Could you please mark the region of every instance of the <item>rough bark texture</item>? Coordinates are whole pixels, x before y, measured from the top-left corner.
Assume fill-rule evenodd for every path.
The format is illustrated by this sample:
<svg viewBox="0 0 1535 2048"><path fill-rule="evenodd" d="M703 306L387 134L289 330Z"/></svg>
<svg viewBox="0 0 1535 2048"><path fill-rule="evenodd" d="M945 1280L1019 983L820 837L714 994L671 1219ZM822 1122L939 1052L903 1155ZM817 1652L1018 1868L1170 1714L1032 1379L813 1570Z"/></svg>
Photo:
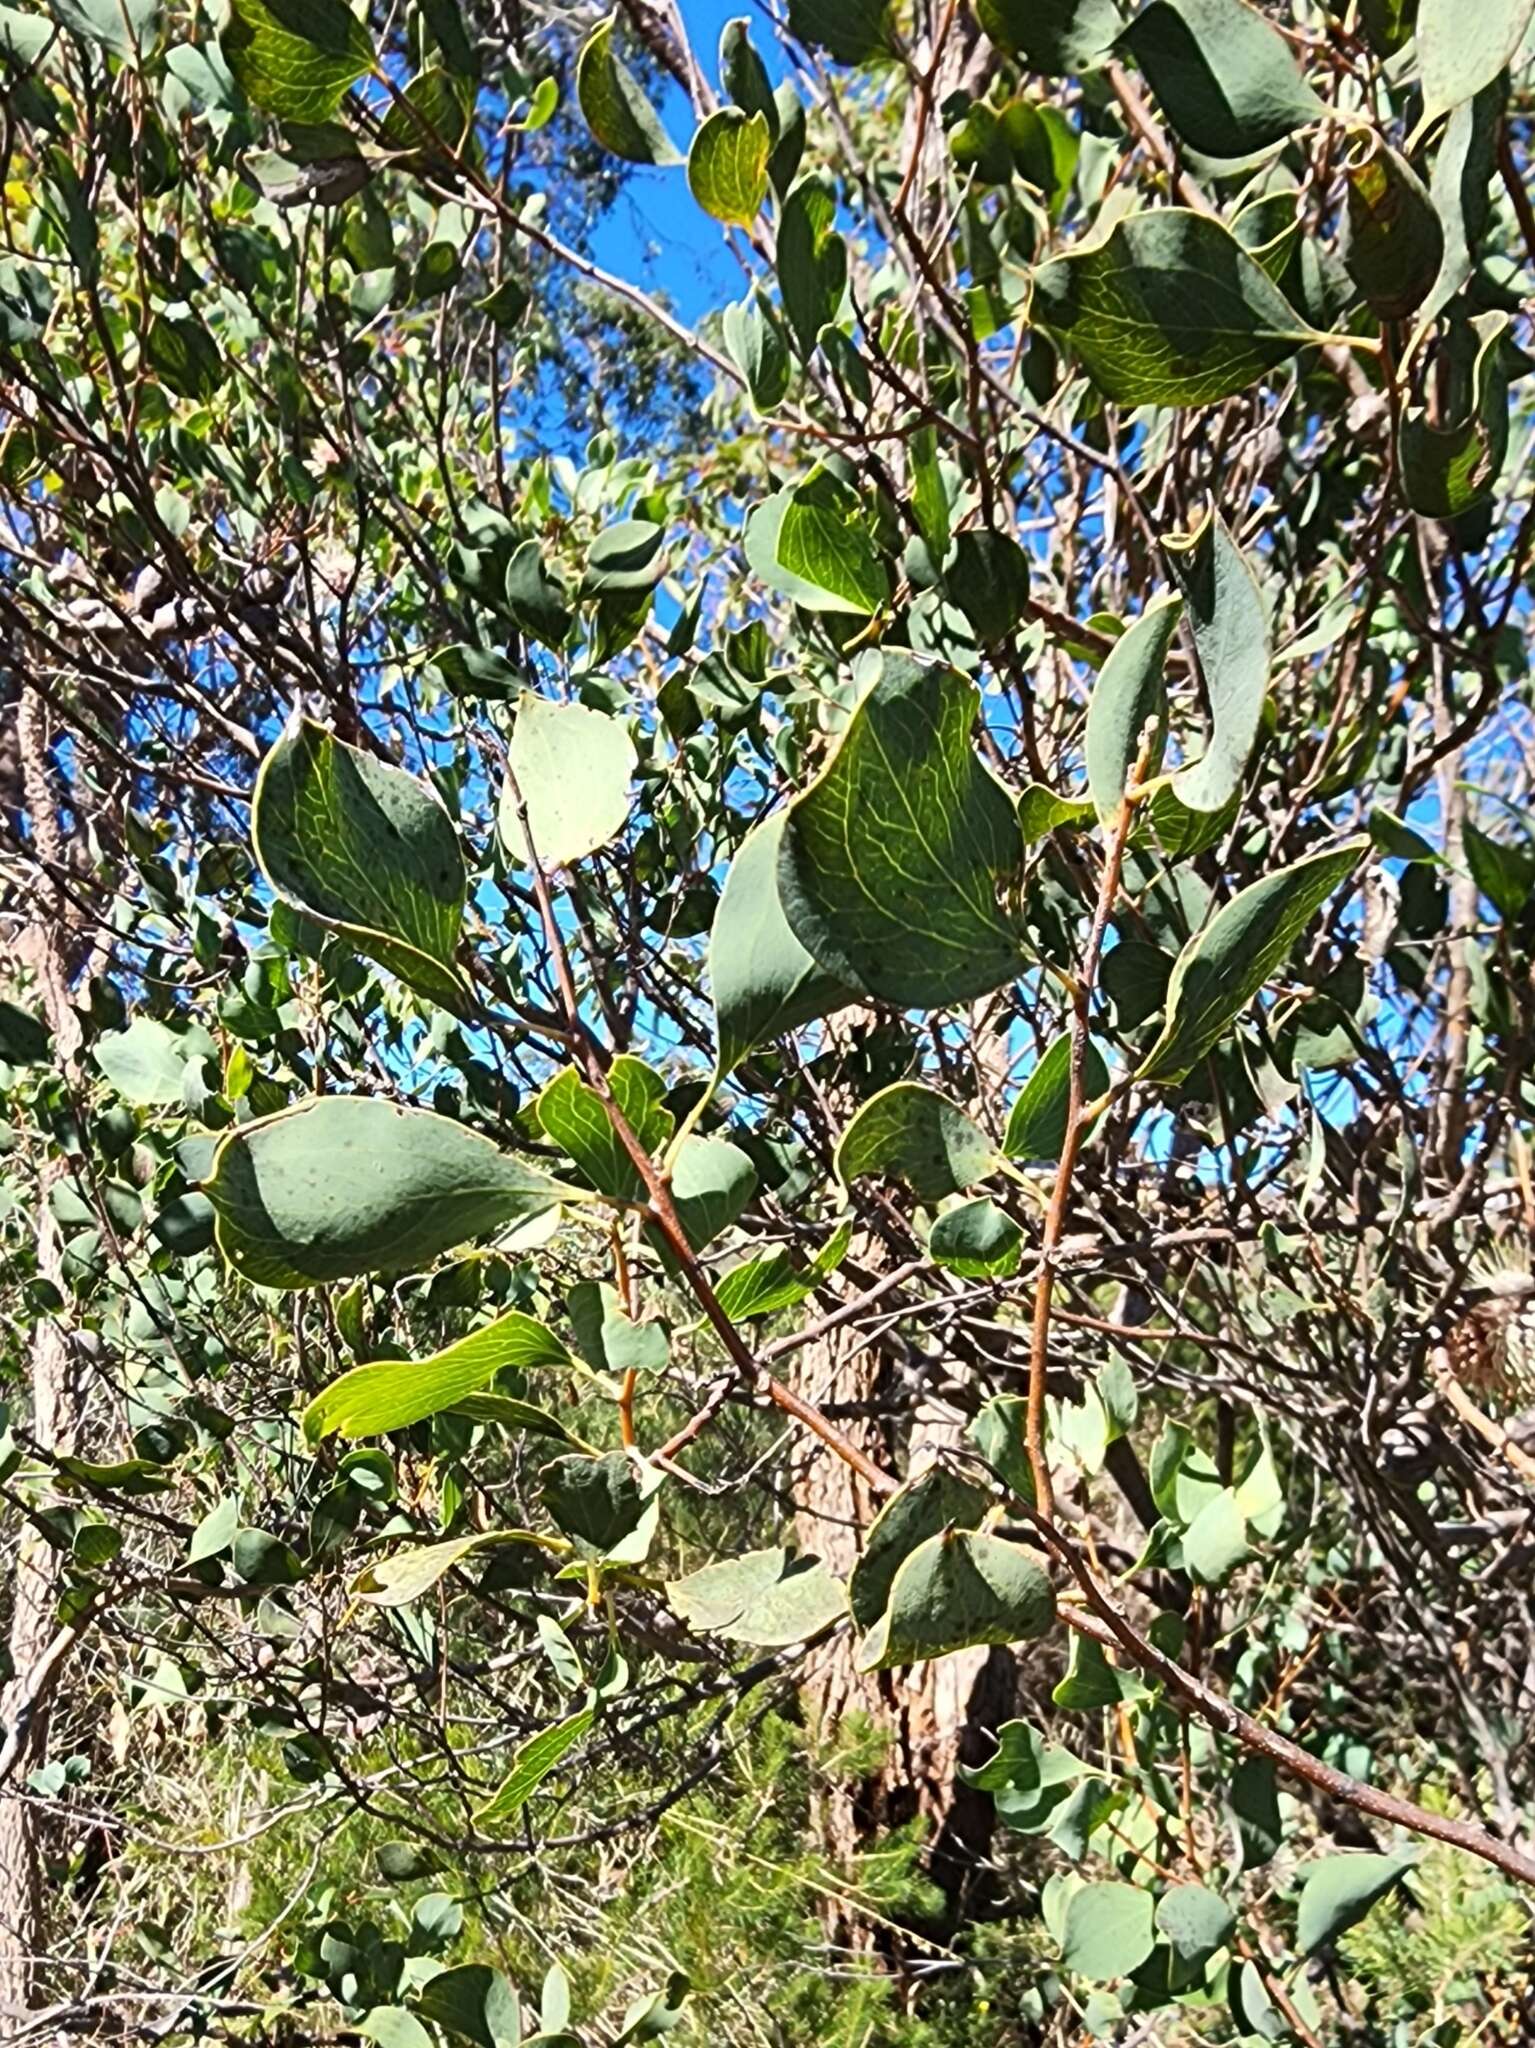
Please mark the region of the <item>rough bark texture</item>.
<svg viewBox="0 0 1535 2048"><path fill-rule="evenodd" d="M46 1947L46 1900L36 1808L25 1794L25 1779L46 1751L49 1699L59 1666L44 1671L55 1635L59 1580L57 1553L28 1525L17 1532L8 1648L14 1675L0 1700L10 1766L0 1790L0 2018L38 2001L39 1961ZM80 1033L68 1000L69 918L61 891L46 886L35 895L43 913L11 940L9 968L32 976L64 1070L72 1069ZM44 1446L66 1452L76 1443L81 1394L68 1339L59 1320L43 1316L34 1326L30 1356L31 1431ZM34 852L46 875L62 874L64 849L49 777L45 707L29 688L23 692L17 719L17 741ZM38 1274L63 1292L62 1243L47 1197L63 1166L50 1160L38 1172L36 1191L36 1258Z"/></svg>

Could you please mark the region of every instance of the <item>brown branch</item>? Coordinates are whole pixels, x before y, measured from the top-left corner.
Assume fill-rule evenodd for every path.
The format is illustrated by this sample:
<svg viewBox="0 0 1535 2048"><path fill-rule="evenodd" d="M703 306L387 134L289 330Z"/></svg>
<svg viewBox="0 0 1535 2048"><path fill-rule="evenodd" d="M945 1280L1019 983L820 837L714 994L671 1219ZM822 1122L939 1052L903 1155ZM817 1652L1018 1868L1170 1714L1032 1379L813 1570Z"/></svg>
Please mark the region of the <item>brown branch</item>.
<svg viewBox="0 0 1535 2048"><path fill-rule="evenodd" d="M1083 1131L1084 1083L1090 1009L1108 918L1117 893L1124 852L1134 814L1134 794L1125 792L1108 848L1084 958L1072 989L1073 1013L1067 1115L1061 1155L1043 1230L1035 1290L1025 1431L1027 1453L1039 1512L1053 1519L1055 1501L1044 1437L1049 1331L1055 1271L1055 1256L1063 1234ZM1138 766L1133 782L1140 783L1141 771Z"/></svg>

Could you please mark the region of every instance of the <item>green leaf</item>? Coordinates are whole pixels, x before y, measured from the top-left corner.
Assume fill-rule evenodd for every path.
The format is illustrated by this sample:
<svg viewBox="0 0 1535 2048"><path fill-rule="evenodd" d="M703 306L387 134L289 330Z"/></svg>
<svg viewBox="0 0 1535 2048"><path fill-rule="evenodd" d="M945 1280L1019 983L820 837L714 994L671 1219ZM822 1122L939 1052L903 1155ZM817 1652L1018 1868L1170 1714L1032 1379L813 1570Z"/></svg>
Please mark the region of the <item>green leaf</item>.
<svg viewBox="0 0 1535 2048"><path fill-rule="evenodd" d="M1363 1918L1377 1900L1400 1884L1417 1860L1416 1852L1400 1854L1341 1854L1327 1857L1309 1870L1302 1887L1297 1918L1297 1942L1301 1955L1308 1956L1327 1946Z"/></svg>
<svg viewBox="0 0 1535 2048"><path fill-rule="evenodd" d="M544 1325L514 1310L423 1360L380 1360L359 1365L330 1383L305 1409L302 1426L306 1440L314 1443L333 1433L351 1439L402 1428L455 1405L489 1385L498 1372L510 1366L525 1369L571 1363L567 1349Z"/></svg>
<svg viewBox="0 0 1535 2048"><path fill-rule="evenodd" d="M859 1645L856 1668L867 1671L929 1660L964 1648L1029 1640L1044 1634L1055 1619L1055 1596L1045 1559L1027 1547L975 1531L948 1529L915 1549L898 1567L885 1613Z"/></svg>
<svg viewBox="0 0 1535 2048"><path fill-rule="evenodd" d="M179 1033L153 1018L136 1017L124 1031L103 1033L92 1048L92 1058L124 1101L139 1106L181 1105L189 1061L216 1058L216 1049L211 1039L198 1027Z"/></svg>
<svg viewBox="0 0 1535 2048"><path fill-rule="evenodd" d="M1224 1899L1201 1884L1192 1883L1173 1886L1162 1895L1155 1909L1155 1927L1166 1938L1181 1964L1187 1969L1199 1968L1228 1941L1236 1925L1236 1914Z"/></svg>
<svg viewBox="0 0 1535 2048"><path fill-rule="evenodd" d="M844 1186L865 1175L880 1174L907 1181L919 1201L930 1204L973 1185L994 1170L997 1154L990 1140L963 1112L934 1090L917 1082L900 1082L880 1091L862 1106L839 1138L834 1157L834 1171Z"/></svg>
<svg viewBox="0 0 1535 2048"><path fill-rule="evenodd" d="M1024 615L1030 588L1029 558L1013 537L985 529L967 529L954 536L952 551L943 568L943 588L952 603L964 614L979 642L990 645L1014 632Z"/></svg>
<svg viewBox="0 0 1535 2048"><path fill-rule="evenodd" d="M601 1193L624 1201L640 1201L646 1193L641 1175L619 1137L602 1098L569 1067L546 1086L535 1103L538 1122L547 1136L569 1154L583 1177ZM655 1157L663 1151L674 1130L674 1118L663 1102L667 1083L651 1066L631 1055L619 1055L605 1077L616 1108L648 1155Z"/></svg>
<svg viewBox="0 0 1535 2048"><path fill-rule="evenodd" d="M593 1561L637 1562L646 1554L659 1507L655 1497L662 1475L647 1468L643 1474L634 1459L621 1450L600 1457L566 1456L544 1467L540 1482L543 1504L561 1532L571 1540L580 1556Z"/></svg>
<svg viewBox="0 0 1535 2048"><path fill-rule="evenodd" d="M235 1496L226 1496L204 1515L194 1530L188 1546L187 1561L194 1564L216 1556L232 1545L239 1525L239 1504Z"/></svg>
<svg viewBox="0 0 1535 2048"><path fill-rule="evenodd" d="M1519 918L1528 907L1535 884L1535 854L1490 837L1468 821L1463 827L1463 847L1468 867L1478 889L1506 919Z"/></svg>
<svg viewBox="0 0 1535 2048"><path fill-rule="evenodd" d="M618 17L616 13L598 25L582 47L577 64L577 98L582 115L595 139L611 152L633 163L667 166L683 161L630 70L613 51L613 34Z"/></svg>
<svg viewBox="0 0 1535 2048"><path fill-rule="evenodd" d="M753 404L759 413L770 413L783 401L789 387L792 367L789 352L776 319L755 287L744 301L727 307L722 318L723 336L727 352L745 380Z"/></svg>
<svg viewBox="0 0 1535 2048"><path fill-rule="evenodd" d="M976 0L976 14L988 38L1005 53L1022 57L1029 68L1053 77L1091 72L1108 62L1123 24L1113 0Z"/></svg>
<svg viewBox="0 0 1535 2048"><path fill-rule="evenodd" d="M568 637L572 622L566 587L545 563L541 541L531 538L516 545L508 560L504 577L504 590L508 609L519 626L535 640L558 650ZM519 834L514 850L521 857L522 841Z"/></svg>
<svg viewBox="0 0 1535 2048"><path fill-rule="evenodd" d="M1490 84L1518 53L1535 10L1532 0L1480 0L1474 9L1468 9L1458 0L1419 0L1416 47L1424 98L1423 125L1462 103Z"/></svg>
<svg viewBox="0 0 1535 2048"><path fill-rule="evenodd" d="M382 2048L433 2048L432 2038L419 2020L405 2008L396 2006L374 2006L356 2024L358 2032Z"/></svg>
<svg viewBox="0 0 1535 2048"><path fill-rule="evenodd" d="M50 1058L52 1044L51 1035L42 1020L29 1011L8 999L0 998L0 1061L12 1065L42 1064ZM180 1092L178 1082L177 1099Z"/></svg>
<svg viewBox="0 0 1535 2048"><path fill-rule="evenodd" d="M534 1792L592 1728L597 1710L591 1703L559 1723L526 1741L515 1753L513 1765L491 1798L474 1811L474 1821L481 1827L502 1825L516 1816Z"/></svg>
<svg viewBox="0 0 1535 2048"><path fill-rule="evenodd" d="M942 1465L932 1465L899 1488L888 1500L865 1533L864 1546L848 1583L848 1600L853 1617L861 1629L871 1629L886 1612L897 1570L920 1546L950 1527L977 1528L991 1501L985 1489L955 1475Z"/></svg>
<svg viewBox="0 0 1535 2048"><path fill-rule="evenodd" d="M966 1436L1004 1484L1022 1500L1032 1505L1035 1497L1032 1470L1025 1450L1026 1430L1026 1402L1021 1396L999 1395L987 1401L967 1427Z"/></svg>
<svg viewBox="0 0 1535 2048"><path fill-rule="evenodd" d="M727 874L711 930L708 955L710 987L715 1012L719 1074L728 1074L750 1050L858 999L831 975L822 972L792 930L780 901L778 882L779 853L788 813L779 812L752 831L740 846Z"/></svg>
<svg viewBox="0 0 1535 2048"><path fill-rule="evenodd" d="M837 198L835 183L825 172L809 174L793 187L783 205L778 228L775 261L785 313L802 358L808 359L815 351L822 328L837 319L847 281L847 248L836 228Z"/></svg>
<svg viewBox="0 0 1535 2048"><path fill-rule="evenodd" d="M671 1193L691 1249L701 1250L738 1218L756 1191L757 1174L749 1155L726 1139L688 1137L672 1164Z"/></svg>
<svg viewBox="0 0 1535 2048"><path fill-rule="evenodd" d="M890 21L890 0L789 0L789 32L804 43L825 48L840 63L857 64L876 56L894 53Z"/></svg>
<svg viewBox="0 0 1535 2048"><path fill-rule="evenodd" d="M421 1597L462 1561L480 1551L510 1544L537 1544L537 1539L524 1531L498 1530L479 1532L431 1545L411 1547L390 1557L372 1560L356 1577L353 1587L359 1598L371 1605L382 1608L402 1607Z"/></svg>
<svg viewBox="0 0 1535 2048"><path fill-rule="evenodd" d="M443 1970L424 1984L416 1994L416 2009L440 2027L474 2044L476 2048L518 2048L522 2038L520 2005L516 1994L500 1972L485 1964L466 1964Z"/></svg>
<svg viewBox="0 0 1535 2048"><path fill-rule="evenodd" d="M217 1214L216 1238L224 1256L244 1280L284 1289L300 1288L377 1271L417 1271L446 1249L515 1219L524 1222L561 1202L584 1198L499 1149L494 1143L448 1118L370 1098L339 1096L317 1099L233 1130L220 1141L205 1191Z"/></svg>
<svg viewBox="0 0 1535 2048"><path fill-rule="evenodd" d="M1153 0L1132 21L1121 39L1146 75L1169 122L1188 146L1209 157L1235 159L1256 153L1320 117L1324 106L1302 77L1286 39L1245 0Z"/></svg>
<svg viewBox="0 0 1535 2048"><path fill-rule="evenodd" d="M725 1273L716 1284L716 1297L721 1308L735 1323L792 1307L813 1293L818 1274L799 1272L786 1248L746 1261Z"/></svg>
<svg viewBox="0 0 1535 2048"><path fill-rule="evenodd" d="M991 1793L998 1820L1019 1833L1043 1833L1090 1769L1064 1748L1048 1743L1024 1721L1011 1721L997 1729L997 1753L978 1769L957 1766L957 1776L973 1788Z"/></svg>
<svg viewBox="0 0 1535 2048"><path fill-rule="evenodd" d="M626 825L630 808L630 785L638 757L625 722L578 704L559 704L527 692L520 700L508 758L526 809L538 860L547 868L567 866L610 842ZM499 815L500 834L509 853L518 860L527 859L526 842L509 782L501 796Z"/></svg>
<svg viewBox="0 0 1535 2048"><path fill-rule="evenodd" d="M382 126L382 139L388 148L412 153L426 163L451 163L456 159L470 130L474 102L462 82L443 66L432 65L413 78L403 89L401 99L390 106Z"/></svg>
<svg viewBox="0 0 1535 2048"><path fill-rule="evenodd" d="M151 322L144 343L145 360L163 382L181 397L200 403L209 400L219 389L226 375L224 361L215 342L201 320L189 314L157 313Z"/></svg>
<svg viewBox="0 0 1535 2048"><path fill-rule="evenodd" d="M778 865L780 894L790 927L827 974L902 1007L933 1008L988 993L1020 971L1021 945L1004 897L1022 864L1022 841L1009 795L977 758L970 741L979 698L974 685L954 671L895 653L871 659L871 676L836 749L819 778L790 806Z"/></svg>
<svg viewBox="0 0 1535 2048"><path fill-rule="evenodd" d="M1220 222L1203 213L1160 207L1119 221L1108 236L1044 265L1035 275L1034 311L1037 321L1074 348L1093 381L1106 396L1127 404L1206 405L1245 389L1316 337L1260 266Z"/></svg>
<svg viewBox="0 0 1535 2048"><path fill-rule="evenodd" d="M494 1424L544 1437L588 1454L594 1454L593 1448L557 1418L534 1404L492 1392L468 1394L454 1404L452 1412L476 1422Z"/></svg>
<svg viewBox="0 0 1535 2048"><path fill-rule="evenodd" d="M751 228L762 206L768 190L768 166L773 140L767 116L761 110L749 114L736 107L722 107L707 117L695 135L688 154L687 179L694 197L709 215L727 225Z"/></svg>
<svg viewBox="0 0 1535 2048"><path fill-rule="evenodd" d="M1167 651L1183 610L1183 599L1170 591L1155 597L1116 642L1091 688L1084 746L1088 784L1100 821L1111 826L1116 822L1137 761L1145 757L1144 781L1159 768L1166 736L1167 711L1163 672Z"/></svg>
<svg viewBox="0 0 1535 2048"><path fill-rule="evenodd" d="M683 1578L666 1582L667 1599L674 1612L693 1630L764 1648L779 1648L811 1638L845 1614L845 1587L814 1557L794 1557L779 1547L754 1551L707 1566Z"/></svg>
<svg viewBox="0 0 1535 2048"><path fill-rule="evenodd" d="M928 1252L936 1263L965 1277L979 1278L1008 1276L1018 1268L1022 1235L1020 1226L986 1196L963 1203L945 1212L935 1222L928 1236Z"/></svg>
<svg viewBox="0 0 1535 2048"><path fill-rule="evenodd" d="M1453 110L1436 154L1430 182L1430 196L1444 231L1444 254L1434 285L1418 316L1423 323L1436 319L1468 282L1475 267L1476 253L1491 214L1490 186L1496 172L1498 139L1507 93L1502 75Z"/></svg>
<svg viewBox="0 0 1535 2048"><path fill-rule="evenodd" d="M161 15L158 0L48 0L48 12L66 29L125 58L135 58L151 49L158 36Z"/></svg>
<svg viewBox="0 0 1535 2048"><path fill-rule="evenodd" d="M1091 800L1063 797L1042 784L1032 782L1025 785L1018 799L1017 812L1020 831L1025 842L1030 843L1061 827L1082 825L1094 817L1095 811Z"/></svg>
<svg viewBox="0 0 1535 2048"><path fill-rule="evenodd" d="M1251 1554L1246 1519L1234 1490L1228 1487L1219 1490L1199 1511L1183 1537L1183 1555L1186 1566L1196 1579L1207 1585L1219 1585Z"/></svg>
<svg viewBox="0 0 1535 2048"><path fill-rule="evenodd" d="M231 0L230 18L221 36L221 50L229 71L253 104L287 122L308 125L325 123L334 117L348 89L376 66L378 59L366 26L342 0Z"/></svg>
<svg viewBox="0 0 1535 2048"><path fill-rule="evenodd" d="M1269 621L1254 574L1217 512L1213 509L1192 535L1172 537L1164 543L1182 590L1211 713L1212 729L1203 756L1174 775L1172 791L1180 802L1197 813L1216 813L1229 803L1239 789L1261 725L1272 650Z"/></svg>
<svg viewBox="0 0 1535 2048"><path fill-rule="evenodd" d="M1155 1944L1152 1894L1146 1889L1121 1882L1111 1881L1086 1885L1072 1895L1066 1910L1062 1961L1066 1968L1094 1982L1106 1982L1132 1974L1150 1955Z"/></svg>
<svg viewBox="0 0 1535 2048"><path fill-rule="evenodd" d="M1285 1838L1279 1809L1275 1768L1270 1758L1247 1753L1239 1760L1233 1772L1230 1795L1230 1807L1237 1831L1240 1853L1238 1867L1242 1872L1259 1867L1271 1860Z"/></svg>
<svg viewBox="0 0 1535 2048"><path fill-rule="evenodd" d="M1071 1033L1062 1033L1042 1055L1011 1109L1002 1149L1007 1157L1033 1161L1058 1160L1065 1141L1070 1089ZM1083 1076L1084 1103L1091 1103L1109 1089L1109 1075L1102 1057L1090 1039L1085 1052Z"/></svg>
<svg viewBox="0 0 1535 2048"><path fill-rule="evenodd" d="M1399 431L1398 453L1404 496L1414 512L1426 517L1452 521L1491 496L1504 466L1509 440L1508 366L1505 343L1509 325L1508 314L1492 310L1451 330L1452 398L1440 415L1451 423L1431 425L1426 409L1414 408L1405 413Z"/></svg>
<svg viewBox="0 0 1535 2048"><path fill-rule="evenodd" d="M1085 1712L1145 1699L1148 1690L1134 1672L1110 1664L1102 1646L1091 1638L1073 1635L1067 1673L1051 1692L1052 1703L1063 1708Z"/></svg>
<svg viewBox="0 0 1535 2048"><path fill-rule="evenodd" d="M614 522L597 535L588 550L582 593L589 595L652 589L666 573L665 529L656 521L630 518Z"/></svg>
<svg viewBox="0 0 1535 2048"><path fill-rule="evenodd" d="M1358 839L1307 857L1248 886L1220 910L1208 926L1184 947L1174 966L1167 993L1167 1022L1138 1072L1141 1080L1180 1081L1207 1053L1268 980L1285 962L1315 913L1351 871L1369 841Z"/></svg>
<svg viewBox="0 0 1535 2048"><path fill-rule="evenodd" d="M1444 231L1427 188L1407 160L1373 134L1353 149L1344 165L1347 187L1347 234L1343 256L1349 275L1381 320L1405 320L1427 297L1440 271L1444 253Z"/></svg>
<svg viewBox="0 0 1535 2048"><path fill-rule="evenodd" d="M808 610L861 617L873 616L889 598L889 581L858 492L818 465L802 483L772 496L756 508L747 522L744 545L748 563L763 581Z"/></svg>
<svg viewBox="0 0 1535 2048"><path fill-rule="evenodd" d="M641 2043L655 2039L674 2030L683 2017L683 2008L691 1989L690 1980L684 1973L672 1971L663 1990L638 1998L626 2009L623 2026L614 2043L614 2048L627 2048L628 2043Z"/></svg>
<svg viewBox="0 0 1535 2048"><path fill-rule="evenodd" d="M306 718L292 723L261 765L252 802L252 834L259 864L278 895L298 910L347 936L356 946L418 992L454 1011L463 1011L469 996L455 959L466 899L466 875L457 833L436 792L415 777L345 743Z"/></svg>

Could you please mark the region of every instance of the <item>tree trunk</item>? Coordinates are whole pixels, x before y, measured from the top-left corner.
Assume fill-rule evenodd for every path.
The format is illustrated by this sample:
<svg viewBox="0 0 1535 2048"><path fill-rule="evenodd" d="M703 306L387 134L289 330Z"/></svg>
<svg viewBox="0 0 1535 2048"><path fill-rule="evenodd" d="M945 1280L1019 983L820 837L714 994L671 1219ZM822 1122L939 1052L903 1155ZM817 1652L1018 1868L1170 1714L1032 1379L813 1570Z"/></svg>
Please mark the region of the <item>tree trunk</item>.
<svg viewBox="0 0 1535 2048"><path fill-rule="evenodd" d="M46 1944L46 1896L36 1808L26 1794L25 1780L46 1752L49 1697L62 1660L47 1656L55 1637L60 1575L57 1554L30 1525L22 1525L15 1555L9 1647L12 1676L0 1701L9 1769L0 1788L0 2015L22 2012L39 1998L40 1963ZM63 868L64 850L47 762L46 711L35 690L25 689L18 708L17 738L32 845L44 878L35 895L36 916L14 942L12 966L34 975L60 1066L72 1073L81 1033L68 999L69 922L67 901L55 883ZM62 1452L74 1447L79 1425L80 1391L69 1341L58 1318L42 1315L33 1328L30 1350L31 1431L44 1447ZM49 1160L37 1175L36 1261L38 1274L64 1294L61 1238L48 1200L64 1169L61 1160Z"/></svg>

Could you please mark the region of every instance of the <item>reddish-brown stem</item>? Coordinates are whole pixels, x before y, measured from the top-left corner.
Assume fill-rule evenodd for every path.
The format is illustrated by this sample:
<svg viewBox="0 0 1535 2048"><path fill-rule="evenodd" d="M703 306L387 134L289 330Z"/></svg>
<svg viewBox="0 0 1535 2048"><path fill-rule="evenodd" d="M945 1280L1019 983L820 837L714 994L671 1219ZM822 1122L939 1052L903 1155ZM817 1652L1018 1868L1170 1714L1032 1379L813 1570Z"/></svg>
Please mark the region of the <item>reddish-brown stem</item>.
<svg viewBox="0 0 1535 2048"><path fill-rule="evenodd" d="M579 1062L645 1188L651 1214L679 1270L744 1381L760 1386L774 1404L805 1426L855 1470L877 1494L892 1492L896 1482L839 1432L819 1410L763 1371L722 1306L690 1243L666 1179L632 1129L612 1093L601 1054L582 1021L573 976L545 873L532 835L525 801L509 764L505 768L506 782L524 839L540 915Z"/></svg>
<svg viewBox="0 0 1535 2048"><path fill-rule="evenodd" d="M1036 1283L1031 1342L1025 1440L1038 1509L1043 1516L1053 1520L1054 1496L1045 1444L1045 1399L1055 1254L1063 1234L1082 1135L1089 1014L1108 919L1117 893L1124 852L1134 811L1134 795L1124 795L1109 843L1085 953L1072 990L1073 1012L1067 1113L1062 1151L1043 1229Z"/></svg>

